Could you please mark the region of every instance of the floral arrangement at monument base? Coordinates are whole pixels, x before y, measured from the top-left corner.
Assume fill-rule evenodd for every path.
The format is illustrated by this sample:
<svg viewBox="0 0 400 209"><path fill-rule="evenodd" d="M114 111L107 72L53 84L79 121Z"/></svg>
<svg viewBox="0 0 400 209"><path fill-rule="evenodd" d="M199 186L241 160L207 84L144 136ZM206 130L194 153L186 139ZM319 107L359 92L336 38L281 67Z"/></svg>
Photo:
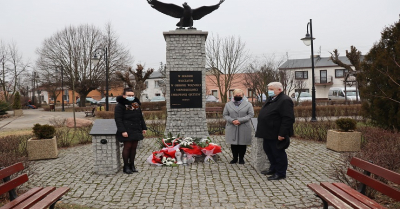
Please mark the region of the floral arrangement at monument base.
<svg viewBox="0 0 400 209"><path fill-rule="evenodd" d="M160 151L155 151L147 158L147 162L154 165L160 166L164 165L169 166L178 166L179 164L189 164L200 161L196 159L200 159L206 163L211 162L215 162L214 158L215 158L217 154L221 152L221 148L219 145L212 143L210 138L196 139L189 137L172 137L169 133L169 137L160 139L160 141L163 147ZM181 163L181 156L184 156L185 160Z"/></svg>

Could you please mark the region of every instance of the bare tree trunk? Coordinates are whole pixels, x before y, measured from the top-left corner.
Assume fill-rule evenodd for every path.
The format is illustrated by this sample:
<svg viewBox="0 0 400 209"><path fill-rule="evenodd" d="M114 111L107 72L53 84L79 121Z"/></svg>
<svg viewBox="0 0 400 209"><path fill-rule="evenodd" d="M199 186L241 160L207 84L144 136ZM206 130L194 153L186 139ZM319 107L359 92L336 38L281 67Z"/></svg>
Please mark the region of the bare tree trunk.
<svg viewBox="0 0 400 209"><path fill-rule="evenodd" d="M249 56L245 48L245 43L242 42L240 38L231 37L227 38L220 38L219 36L215 37L213 36L207 40L206 47L206 54L207 58L206 65L210 70L209 72L214 76L209 76L212 82L217 85L222 102L226 104L228 94L237 73L244 71L244 68L249 58Z"/></svg>

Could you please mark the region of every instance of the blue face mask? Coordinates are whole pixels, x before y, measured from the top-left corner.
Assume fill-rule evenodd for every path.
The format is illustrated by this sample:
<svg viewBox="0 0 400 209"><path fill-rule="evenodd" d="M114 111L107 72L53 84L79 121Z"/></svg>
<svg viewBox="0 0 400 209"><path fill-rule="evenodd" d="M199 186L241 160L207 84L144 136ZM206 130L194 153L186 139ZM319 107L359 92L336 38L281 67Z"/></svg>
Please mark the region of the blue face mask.
<svg viewBox="0 0 400 209"><path fill-rule="evenodd" d="M272 97L276 95L275 94L273 90L268 90L268 96Z"/></svg>
<svg viewBox="0 0 400 209"><path fill-rule="evenodd" d="M135 97L133 96L131 97L127 97L125 98L129 101L134 101Z"/></svg>

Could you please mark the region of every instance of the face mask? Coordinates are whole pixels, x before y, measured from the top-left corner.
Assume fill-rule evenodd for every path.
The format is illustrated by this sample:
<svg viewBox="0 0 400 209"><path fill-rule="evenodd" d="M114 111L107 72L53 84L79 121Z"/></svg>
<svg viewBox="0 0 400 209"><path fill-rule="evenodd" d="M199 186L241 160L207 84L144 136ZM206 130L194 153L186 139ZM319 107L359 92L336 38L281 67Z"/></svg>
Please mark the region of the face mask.
<svg viewBox="0 0 400 209"><path fill-rule="evenodd" d="M134 101L135 97L133 96L131 97L127 97L125 98L129 101Z"/></svg>
<svg viewBox="0 0 400 209"><path fill-rule="evenodd" d="M268 90L268 96L272 97L276 95L275 94L273 90Z"/></svg>
<svg viewBox="0 0 400 209"><path fill-rule="evenodd" d="M237 101L241 101L242 99L242 97L238 96L234 96L234 100Z"/></svg>

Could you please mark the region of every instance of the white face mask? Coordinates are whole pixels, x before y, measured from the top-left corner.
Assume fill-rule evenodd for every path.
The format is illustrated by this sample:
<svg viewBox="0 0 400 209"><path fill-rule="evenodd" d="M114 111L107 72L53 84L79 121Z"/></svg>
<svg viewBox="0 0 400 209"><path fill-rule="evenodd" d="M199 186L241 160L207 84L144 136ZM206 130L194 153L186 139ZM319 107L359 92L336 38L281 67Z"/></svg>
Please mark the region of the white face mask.
<svg viewBox="0 0 400 209"><path fill-rule="evenodd" d="M125 98L129 101L134 101L135 97L133 96L128 96Z"/></svg>
<svg viewBox="0 0 400 209"><path fill-rule="evenodd" d="M268 96L272 97L276 95L275 94L273 90L268 90Z"/></svg>

